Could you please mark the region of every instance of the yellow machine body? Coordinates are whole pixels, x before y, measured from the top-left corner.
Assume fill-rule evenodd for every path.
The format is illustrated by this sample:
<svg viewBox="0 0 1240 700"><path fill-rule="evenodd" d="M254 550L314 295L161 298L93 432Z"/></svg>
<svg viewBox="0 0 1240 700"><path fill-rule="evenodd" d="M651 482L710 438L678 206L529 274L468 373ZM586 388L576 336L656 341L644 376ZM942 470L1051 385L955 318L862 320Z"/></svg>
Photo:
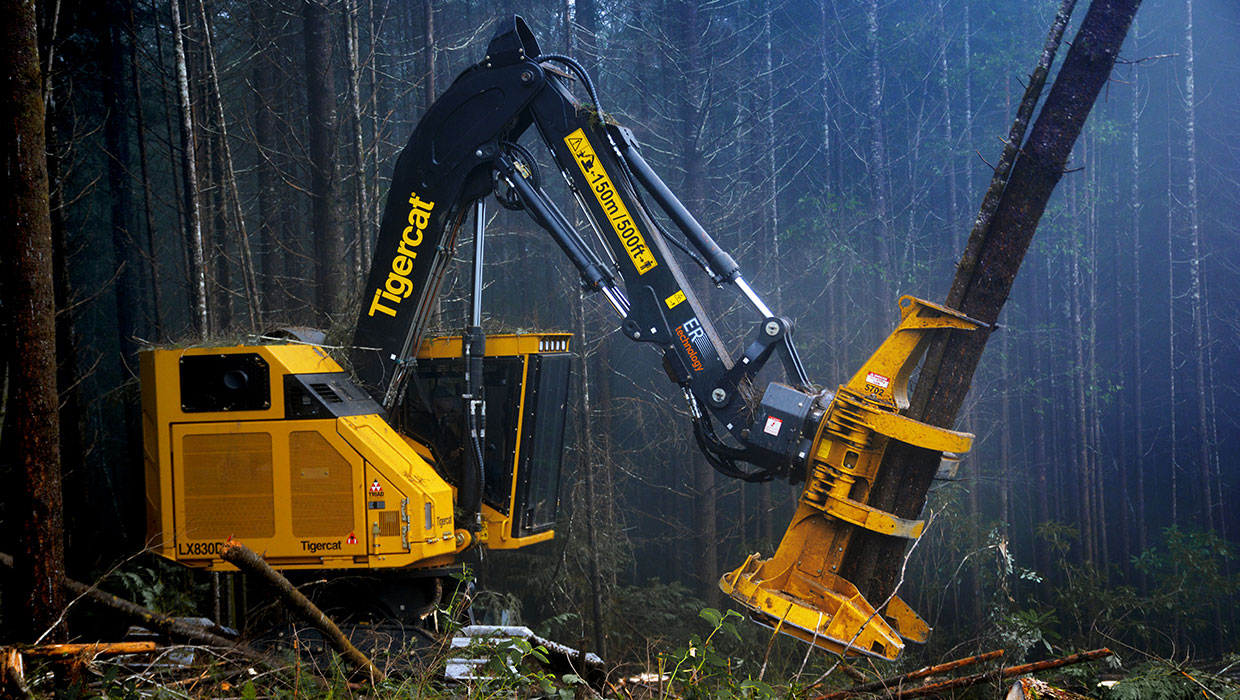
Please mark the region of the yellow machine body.
<svg viewBox="0 0 1240 700"><path fill-rule="evenodd" d="M513 523L520 509L511 502L484 505L481 533L458 527L454 514L455 489L435 467L432 449L413 438L398 433L382 416L378 407L320 347L293 344L150 350L141 355L148 539L152 551L188 566L224 571L234 569L218 555L230 537L261 553L273 567L285 569L417 568L449 565L463 548L480 544L494 548L517 548L553 538L550 528L528 535ZM517 416L526 417L524 383L529 365L542 354L566 355L568 337L565 333L488 338L488 355L522 368ZM449 347L460 353L460 338L428 339L419 358L445 357ZM520 483L522 433L517 433L513 455L506 456L514 494Z"/></svg>
<svg viewBox="0 0 1240 700"><path fill-rule="evenodd" d="M838 573L853 533L859 528L912 540L920 536L925 523L903 519L866 504L889 440L896 440L929 449L959 454L970 450L973 436L921 423L899 414L908 407L907 383L935 330L974 330L983 324L939 305L906 296L899 300L902 317L899 325L847 384L840 387L824 412L809 456L806 483L793 517L774 555L767 560L752 554L739 568L722 576L719 587L746 608L757 621L836 654L866 655L889 659L898 657L907 641L925 642L930 627L897 596L893 596L881 613Z"/></svg>

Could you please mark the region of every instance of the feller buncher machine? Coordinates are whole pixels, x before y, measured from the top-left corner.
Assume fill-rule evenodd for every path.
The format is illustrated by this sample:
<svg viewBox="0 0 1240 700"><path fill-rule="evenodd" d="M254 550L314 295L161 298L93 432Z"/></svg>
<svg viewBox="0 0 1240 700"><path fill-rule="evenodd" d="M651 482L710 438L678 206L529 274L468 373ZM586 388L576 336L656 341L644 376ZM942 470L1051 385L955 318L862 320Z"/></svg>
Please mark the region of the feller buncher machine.
<svg viewBox="0 0 1240 700"><path fill-rule="evenodd" d="M907 642L924 642L929 627L897 596L879 611L837 572L855 533L862 528L898 538L918 538L924 526L866 504L885 449L892 439L955 455L968 451L972 437L905 418L907 381L934 332L976 330L981 324L953 310L907 296L899 298L900 324L856 373L832 393L811 383L793 342L793 323L772 311L746 281L736 261L719 247L647 163L631 132L607 116L587 71L568 56L543 53L523 19L502 22L481 62L467 68L429 108L397 160L359 313L348 373L318 345L294 343L152 350L141 357L149 537L160 555L194 568L232 570L218 555L229 537L243 541L277 569L367 575L361 597L397 617L428 601L427 591L470 548L516 549L553 538L572 360L568 334L484 335L481 329L485 202L492 194L507 209L523 210L547 232L580 273L581 284L613 307L625 337L658 348L667 377L683 392L697 445L715 470L746 482L780 479L805 483L794 516L773 557L752 556L718 583L754 620L834 653L896 659ZM461 336L423 338L440 285L466 223L473 223L472 315ZM737 289L755 313L753 335L740 357L730 355L677 260L697 266L719 289ZM590 226L579 232L543 188L541 166L519 140L532 126ZM758 393L752 381L774 355L786 376ZM675 230L665 230L649 204L657 205Z"/></svg>

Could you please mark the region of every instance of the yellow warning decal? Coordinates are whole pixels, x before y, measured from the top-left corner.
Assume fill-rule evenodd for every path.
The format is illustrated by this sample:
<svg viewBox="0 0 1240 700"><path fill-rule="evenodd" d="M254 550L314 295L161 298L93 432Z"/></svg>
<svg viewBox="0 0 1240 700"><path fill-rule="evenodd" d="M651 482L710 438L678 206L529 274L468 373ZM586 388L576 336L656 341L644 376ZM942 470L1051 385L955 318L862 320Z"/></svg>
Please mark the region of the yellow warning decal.
<svg viewBox="0 0 1240 700"><path fill-rule="evenodd" d="M593 193L632 262L639 275L643 275L658 264L616 190L609 176L600 164L595 152L583 130L579 128L565 137L565 141L589 184Z"/></svg>
<svg viewBox="0 0 1240 700"><path fill-rule="evenodd" d="M679 290L665 299L666 306L670 309L674 308L686 299L685 293L681 290Z"/></svg>

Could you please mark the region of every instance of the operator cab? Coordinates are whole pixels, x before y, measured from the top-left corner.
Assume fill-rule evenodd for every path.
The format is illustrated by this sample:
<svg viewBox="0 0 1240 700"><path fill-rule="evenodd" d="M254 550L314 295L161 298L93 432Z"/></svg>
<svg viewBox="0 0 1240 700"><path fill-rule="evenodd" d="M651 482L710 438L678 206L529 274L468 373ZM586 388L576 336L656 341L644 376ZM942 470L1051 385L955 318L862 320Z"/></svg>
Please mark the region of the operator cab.
<svg viewBox="0 0 1240 700"><path fill-rule="evenodd" d="M482 382L486 408L485 436L483 442L484 486L482 496L487 545L492 549L522 546L551 538L557 512L571 364L570 334L487 335ZM422 344L400 408L400 432L429 447L438 473L459 489L465 468L464 450L469 449L462 396L466 391L461 336L431 338Z"/></svg>

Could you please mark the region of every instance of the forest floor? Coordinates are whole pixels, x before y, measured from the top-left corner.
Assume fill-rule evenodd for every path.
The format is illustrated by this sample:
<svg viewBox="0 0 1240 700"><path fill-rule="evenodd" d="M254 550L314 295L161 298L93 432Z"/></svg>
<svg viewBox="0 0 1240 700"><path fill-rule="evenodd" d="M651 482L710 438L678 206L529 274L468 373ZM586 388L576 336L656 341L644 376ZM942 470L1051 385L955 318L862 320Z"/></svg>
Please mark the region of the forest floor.
<svg viewBox="0 0 1240 700"><path fill-rule="evenodd" d="M297 699L512 698L663 700L686 698L802 699L939 697L948 698L1087 698L1134 700L1140 698L1240 698L1240 658L1196 667L1161 659L1130 669L1118 669L1108 649L1061 657L1058 669L1036 673L1040 681L1031 680L1036 669L1056 662L1008 666L997 652L897 676L892 673L883 678L838 664L817 680L763 678L768 669L740 671L746 665L717 652L710 636L692 641L676 653L659 655L653 663L576 669L568 655L521 638L471 645L468 650L452 646L450 636L438 642L374 652L371 657L387 677L372 683L314 637L261 660L219 647L152 643L134 653L133 644L68 649L69 653L49 653L50 646L22 649L16 678L11 660L5 666L0 697L47 699L90 697L112 699L161 698ZM466 680L449 680L447 676L459 671L462 657L477 659Z"/></svg>

